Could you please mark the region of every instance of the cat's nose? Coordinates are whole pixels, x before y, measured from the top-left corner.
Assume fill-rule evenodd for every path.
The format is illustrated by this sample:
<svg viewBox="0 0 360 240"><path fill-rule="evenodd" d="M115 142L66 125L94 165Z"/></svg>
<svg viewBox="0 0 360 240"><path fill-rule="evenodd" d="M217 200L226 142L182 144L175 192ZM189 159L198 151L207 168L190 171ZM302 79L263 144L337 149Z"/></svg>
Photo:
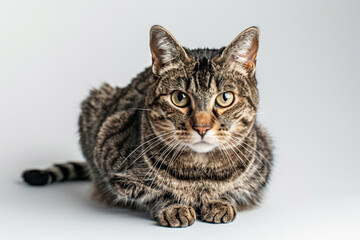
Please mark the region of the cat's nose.
<svg viewBox="0 0 360 240"><path fill-rule="evenodd" d="M202 111L201 111L194 116L193 123L193 129L197 131L201 137L202 138L205 136L206 132L212 128L212 119L210 114L206 112Z"/></svg>
<svg viewBox="0 0 360 240"><path fill-rule="evenodd" d="M211 126L210 125L207 125L203 126L194 126L193 129L197 131L202 138L204 137L207 131L211 129Z"/></svg>

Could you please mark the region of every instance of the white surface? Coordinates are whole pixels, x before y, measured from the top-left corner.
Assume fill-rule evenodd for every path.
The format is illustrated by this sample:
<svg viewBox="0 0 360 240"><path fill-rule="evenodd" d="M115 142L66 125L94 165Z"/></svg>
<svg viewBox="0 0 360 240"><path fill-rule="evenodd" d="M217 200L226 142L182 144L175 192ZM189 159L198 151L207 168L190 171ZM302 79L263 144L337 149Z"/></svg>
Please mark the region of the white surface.
<svg viewBox="0 0 360 240"><path fill-rule="evenodd" d="M204 2L196 1L133 1L125 3L121 1L12 1L0 1L0 190L0 239L107 239L111 238L132 239L200 239L205 236L214 239L229 237L239 239L359 239L360 213L359 140L360 128L359 89L360 29L358 16L359 2L353 1L276 1L208 1ZM180 43L188 47L218 47L228 44L239 32L252 25L260 26L261 34L257 71L261 100L259 120L269 129L275 144L275 165L270 186L263 205L255 210L239 213L234 223L223 225L204 224L198 221L191 227L183 229L171 229L159 227L146 214L127 210L102 207L89 200L88 194L90 186L89 182L57 184L43 188L28 187L21 182L19 176L24 168L42 166L71 159L83 159L78 146L77 121L80 103L91 87L95 87L106 81L114 85L124 86L151 62L148 46L148 32L152 24L159 24L170 30Z"/></svg>

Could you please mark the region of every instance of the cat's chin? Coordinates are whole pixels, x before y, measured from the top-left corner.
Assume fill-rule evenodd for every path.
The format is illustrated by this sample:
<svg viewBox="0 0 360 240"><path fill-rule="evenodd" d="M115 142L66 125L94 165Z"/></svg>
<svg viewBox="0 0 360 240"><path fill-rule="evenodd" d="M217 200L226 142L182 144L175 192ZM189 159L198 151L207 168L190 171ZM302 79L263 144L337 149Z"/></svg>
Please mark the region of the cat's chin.
<svg viewBox="0 0 360 240"><path fill-rule="evenodd" d="M190 149L198 153L204 153L212 151L216 146L216 145L203 141L201 141L188 145Z"/></svg>

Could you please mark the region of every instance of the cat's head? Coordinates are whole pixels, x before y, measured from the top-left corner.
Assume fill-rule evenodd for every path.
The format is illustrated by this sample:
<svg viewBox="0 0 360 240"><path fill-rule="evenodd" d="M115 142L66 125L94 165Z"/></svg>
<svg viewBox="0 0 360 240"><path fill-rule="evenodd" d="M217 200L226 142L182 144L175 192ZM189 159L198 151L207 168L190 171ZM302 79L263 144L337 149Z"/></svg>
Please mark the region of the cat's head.
<svg viewBox="0 0 360 240"><path fill-rule="evenodd" d="M151 125L156 134L173 147L187 146L194 152L202 153L209 152L217 148L230 148L243 139L250 131L254 123L258 102L258 92L256 86L255 71L259 37L259 30L255 27L248 28L237 36L227 47L220 49L204 49L190 50L182 47L172 35L165 28L158 26L153 26L150 31L150 46L152 57L152 70L153 74L146 98L146 106L149 110L149 117Z"/></svg>

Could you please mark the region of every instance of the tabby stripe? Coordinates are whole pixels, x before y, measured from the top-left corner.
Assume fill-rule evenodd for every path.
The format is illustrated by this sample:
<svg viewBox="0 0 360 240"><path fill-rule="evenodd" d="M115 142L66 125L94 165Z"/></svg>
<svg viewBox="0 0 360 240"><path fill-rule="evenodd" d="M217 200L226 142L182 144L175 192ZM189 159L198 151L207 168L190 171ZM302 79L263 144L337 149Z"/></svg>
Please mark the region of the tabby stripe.
<svg viewBox="0 0 360 240"><path fill-rule="evenodd" d="M119 151L116 151L115 153L115 157L114 154L112 159L110 159L109 166L112 169L117 162L119 161L119 157L120 157ZM125 140L129 138L130 132L126 134L126 136L121 139L121 141L117 142L116 143L117 146L122 146ZM126 168L126 164L122 164L124 168L125 166ZM107 155L109 154L109 151L107 151L106 154ZM122 160L122 161L126 159L124 158L120 160ZM131 153L130 148L129 153L130 151L129 155ZM106 157L103 159L107 159L107 156Z"/></svg>
<svg viewBox="0 0 360 240"><path fill-rule="evenodd" d="M160 164L160 166L155 166L155 159L151 158L146 154L146 155L151 163L153 168L160 170L168 171L167 172L167 174L169 174L175 178L179 179L180 180L200 180L205 178L211 180L217 181L218 180L225 180L231 178L235 172L233 171L235 170L230 170L222 175L222 177L220 174L206 178L205 176L179 176L177 172L172 169L165 163Z"/></svg>
<svg viewBox="0 0 360 240"><path fill-rule="evenodd" d="M208 86L207 86L210 90L213 81L214 79L213 73L210 73L210 76L208 82Z"/></svg>
<svg viewBox="0 0 360 240"><path fill-rule="evenodd" d="M120 129L116 132L109 135L104 138L100 146L99 151L100 151L99 153L100 157L96 157L95 159L95 163L100 167L105 170L106 168L106 164L109 153L113 148L115 146L112 146L112 142L109 142L111 140L116 137L120 135L121 131L125 128L121 128L123 129ZM108 141L109 143L108 145Z"/></svg>
<svg viewBox="0 0 360 240"><path fill-rule="evenodd" d="M55 167L52 167L45 170L47 171L51 174L53 175L51 176L55 176L53 181L51 182L57 182L62 180L64 176L62 172L58 167L54 166Z"/></svg>
<svg viewBox="0 0 360 240"><path fill-rule="evenodd" d="M189 92L189 90L191 86L191 79L186 79L185 84L187 85L185 86L186 92Z"/></svg>
<svg viewBox="0 0 360 240"><path fill-rule="evenodd" d="M101 145L100 144L100 148L101 150L106 143L108 141L112 138L120 134L125 129L130 127L128 126L131 126L131 124L129 124L129 122L134 123L134 120L137 114L135 113L131 115L126 122L123 123L121 128L119 128L116 132L109 135L104 138Z"/></svg>
<svg viewBox="0 0 360 240"><path fill-rule="evenodd" d="M61 172L63 177L61 177L63 178L57 181L66 181L68 178L70 174L70 172L68 168L59 164L55 164L54 166L58 168Z"/></svg>
<svg viewBox="0 0 360 240"><path fill-rule="evenodd" d="M99 121L99 126L98 128L95 136L97 136L101 128L100 126L116 108L119 101L122 96L122 92L121 90L118 94L118 96L115 95L114 97L115 97L114 101L106 108L105 113L101 114L103 116ZM97 110L96 108L95 111Z"/></svg>
<svg viewBox="0 0 360 240"><path fill-rule="evenodd" d="M68 169L69 173L68 179L75 179L77 175L76 174L74 167L71 163L68 163L61 165L65 167Z"/></svg>
<svg viewBox="0 0 360 240"><path fill-rule="evenodd" d="M48 184L51 183L55 182L56 180L56 176L53 172L49 171L45 171L49 174L50 178Z"/></svg>
<svg viewBox="0 0 360 240"><path fill-rule="evenodd" d="M76 178L74 179L80 179L78 180L87 179L88 177L88 175L86 171L86 165L85 163L81 164L79 163L71 162L68 164L72 164L75 174Z"/></svg>
<svg viewBox="0 0 360 240"><path fill-rule="evenodd" d="M247 99L250 104L254 109L256 111L257 110L257 106L255 104L252 100L251 97L247 97Z"/></svg>
<svg viewBox="0 0 360 240"><path fill-rule="evenodd" d="M113 168L115 164L119 161L120 154L118 150L113 147L112 148L108 147L111 149L106 149L106 159L104 156L104 167L109 171L114 170L112 171L116 170ZM118 146L122 146L120 145L125 141L121 141L119 144L117 141L116 145ZM107 156L110 154L110 157ZM125 166L122 167L126 167L126 164Z"/></svg>

